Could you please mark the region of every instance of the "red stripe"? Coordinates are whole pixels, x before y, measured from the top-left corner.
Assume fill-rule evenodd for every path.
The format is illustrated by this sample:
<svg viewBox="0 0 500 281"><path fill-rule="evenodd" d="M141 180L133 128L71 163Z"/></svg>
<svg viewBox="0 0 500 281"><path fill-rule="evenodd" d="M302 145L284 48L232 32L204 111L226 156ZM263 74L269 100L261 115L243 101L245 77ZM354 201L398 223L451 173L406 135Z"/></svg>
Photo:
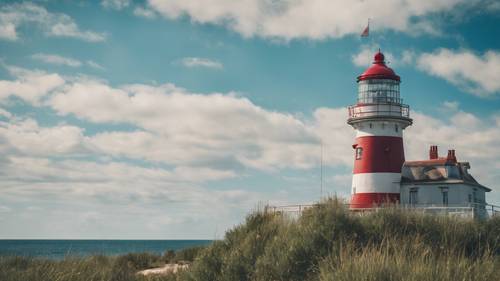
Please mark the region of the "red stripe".
<svg viewBox="0 0 500 281"><path fill-rule="evenodd" d="M380 206L386 204L397 204L400 200L400 193L357 193L351 196L350 208L371 208Z"/></svg>
<svg viewBox="0 0 500 281"><path fill-rule="evenodd" d="M404 154L403 141L401 137L381 136L365 136L356 138L357 145L356 148L363 148L361 159L355 160L353 172L354 174L361 173L374 173L378 172L397 173L401 173L401 168L404 162Z"/></svg>

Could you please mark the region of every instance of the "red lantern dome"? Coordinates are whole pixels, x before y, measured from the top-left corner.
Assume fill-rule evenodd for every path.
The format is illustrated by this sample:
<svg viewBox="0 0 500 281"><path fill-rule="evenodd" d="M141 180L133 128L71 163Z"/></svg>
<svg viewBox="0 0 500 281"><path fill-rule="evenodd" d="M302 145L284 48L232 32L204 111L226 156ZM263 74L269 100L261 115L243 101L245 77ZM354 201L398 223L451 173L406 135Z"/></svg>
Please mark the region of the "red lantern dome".
<svg viewBox="0 0 500 281"><path fill-rule="evenodd" d="M394 71L385 64L385 58L383 53L379 52L375 54L374 59L373 65L370 67L362 74L357 78L358 82L363 80L376 79L389 79L393 80L400 81L400 76L396 75Z"/></svg>

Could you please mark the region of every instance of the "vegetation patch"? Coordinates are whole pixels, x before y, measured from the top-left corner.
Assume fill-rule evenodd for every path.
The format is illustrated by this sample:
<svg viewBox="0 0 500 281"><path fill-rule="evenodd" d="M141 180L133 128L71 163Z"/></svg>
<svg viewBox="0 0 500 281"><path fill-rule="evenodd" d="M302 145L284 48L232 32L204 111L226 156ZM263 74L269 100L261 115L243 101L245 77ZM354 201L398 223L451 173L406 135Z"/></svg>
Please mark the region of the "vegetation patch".
<svg viewBox="0 0 500 281"><path fill-rule="evenodd" d="M500 280L500 217L480 221L440 216L425 215L390 208L367 214L351 213L338 199L328 199L304 211L300 217L295 219L285 214L269 211L265 208L249 215L244 223L227 232L223 240L216 241L207 247L196 247L175 252L169 251L163 255L141 254L132 254L116 257L95 256L84 258L69 258L59 261L16 257L0 258L0 280L13 281L42 280L75 281L110 280L114 281L151 280L228 280L240 281L251 280L319 280L371 280L375 281L408 280L468 280L485 281ZM135 273L139 270L160 266L166 263L190 263L189 269L174 274L141 276Z"/></svg>

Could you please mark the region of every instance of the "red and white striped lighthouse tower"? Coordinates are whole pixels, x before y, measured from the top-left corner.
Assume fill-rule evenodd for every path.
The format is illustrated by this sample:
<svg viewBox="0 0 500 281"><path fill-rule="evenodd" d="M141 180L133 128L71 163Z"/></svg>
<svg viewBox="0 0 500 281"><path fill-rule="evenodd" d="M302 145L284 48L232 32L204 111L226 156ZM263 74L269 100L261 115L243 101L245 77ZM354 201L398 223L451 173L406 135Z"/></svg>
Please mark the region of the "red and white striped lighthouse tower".
<svg viewBox="0 0 500 281"><path fill-rule="evenodd" d="M403 131L406 127L412 124L412 119L409 118L409 106L402 103L400 96L400 77L390 68L385 64L384 55L379 51L374 57L373 65L357 78L358 86L358 96L357 103L349 107L349 117L348 122L356 131L356 138L353 146L355 153L351 196L351 208L371 208L386 203L399 203L400 191L401 169L404 162Z"/></svg>

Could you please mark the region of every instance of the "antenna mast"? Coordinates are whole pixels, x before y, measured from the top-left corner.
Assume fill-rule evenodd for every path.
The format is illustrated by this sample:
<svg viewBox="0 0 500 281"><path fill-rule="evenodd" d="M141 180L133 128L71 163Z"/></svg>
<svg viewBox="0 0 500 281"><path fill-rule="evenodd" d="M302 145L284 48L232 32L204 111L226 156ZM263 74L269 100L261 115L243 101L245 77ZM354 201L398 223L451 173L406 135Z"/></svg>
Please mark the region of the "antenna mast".
<svg viewBox="0 0 500 281"><path fill-rule="evenodd" d="M320 201L323 195L323 143L322 138L320 142L321 146L320 164Z"/></svg>

